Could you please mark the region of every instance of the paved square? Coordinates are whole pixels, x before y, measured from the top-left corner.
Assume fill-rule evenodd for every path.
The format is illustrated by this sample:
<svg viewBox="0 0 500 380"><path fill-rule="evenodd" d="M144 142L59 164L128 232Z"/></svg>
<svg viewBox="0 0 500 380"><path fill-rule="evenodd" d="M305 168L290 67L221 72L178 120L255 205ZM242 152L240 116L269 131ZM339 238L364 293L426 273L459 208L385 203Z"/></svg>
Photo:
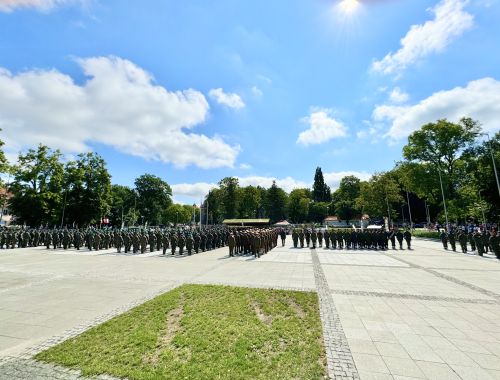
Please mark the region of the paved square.
<svg viewBox="0 0 500 380"><path fill-rule="evenodd" d="M75 335L156 295L183 283L205 283L318 291L324 333L330 378L372 379L500 379L500 262L492 258L445 252L437 242L416 240L412 251L353 251L293 249L289 238L286 247L279 247L257 260L249 256L229 258L227 248L187 257L162 256L158 252L141 255L117 254L111 251L99 252L47 250L43 248L6 250L0 251L0 379L76 378L79 373L32 362L30 356L42 349Z"/></svg>

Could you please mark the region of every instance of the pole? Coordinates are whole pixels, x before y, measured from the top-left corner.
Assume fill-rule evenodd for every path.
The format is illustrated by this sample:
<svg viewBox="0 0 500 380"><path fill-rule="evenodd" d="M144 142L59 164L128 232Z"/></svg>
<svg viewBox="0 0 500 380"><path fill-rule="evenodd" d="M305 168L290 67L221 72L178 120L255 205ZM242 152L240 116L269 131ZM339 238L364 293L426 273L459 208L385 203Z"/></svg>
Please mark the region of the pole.
<svg viewBox="0 0 500 380"><path fill-rule="evenodd" d="M481 195L482 190L483 189L479 190L478 195L479 195L480 207L482 213L483 219L483 223L485 230L486 228L486 222L485 215L483 207Z"/></svg>
<svg viewBox="0 0 500 380"><path fill-rule="evenodd" d="M64 218L66 202L67 191L65 191L65 193L63 207L61 221L61 229L63 226Z"/></svg>
<svg viewBox="0 0 500 380"><path fill-rule="evenodd" d="M202 202L203 204L202 199L200 199L200 209L199 213L200 215L199 222L199 226L201 230L202 220L201 222L202 216L202 209L203 207Z"/></svg>
<svg viewBox="0 0 500 380"><path fill-rule="evenodd" d="M448 233L449 229L448 216L447 211L445 198L443 185L442 181L441 170L440 166L438 166L438 170L440 182L441 189L443 202L445 214L446 224L446 230Z"/></svg>
<svg viewBox="0 0 500 380"><path fill-rule="evenodd" d="M123 209L123 205L122 203L121 212L121 229L125 228L124 227L124 221L123 217L124 213Z"/></svg>
<svg viewBox="0 0 500 380"><path fill-rule="evenodd" d="M208 199L207 197L206 206L206 223L207 227L209 223L208 217L209 219L209 206Z"/></svg>
<svg viewBox="0 0 500 380"><path fill-rule="evenodd" d="M408 209L409 213L410 225L410 229L413 229L413 226L412 217L410 203L409 194L408 190L406 191L407 195Z"/></svg>
<svg viewBox="0 0 500 380"><path fill-rule="evenodd" d="M386 196L386 202L387 206L388 218L388 222L390 228L391 222L391 218L390 213L389 204L387 196L387 193Z"/></svg>
<svg viewBox="0 0 500 380"><path fill-rule="evenodd" d="M500 197L500 183L498 174L496 166L496 163L492 146L492 143L490 139L490 152L492 160L493 166L494 171L497 185L497 189ZM489 138L489 135L488 136Z"/></svg>

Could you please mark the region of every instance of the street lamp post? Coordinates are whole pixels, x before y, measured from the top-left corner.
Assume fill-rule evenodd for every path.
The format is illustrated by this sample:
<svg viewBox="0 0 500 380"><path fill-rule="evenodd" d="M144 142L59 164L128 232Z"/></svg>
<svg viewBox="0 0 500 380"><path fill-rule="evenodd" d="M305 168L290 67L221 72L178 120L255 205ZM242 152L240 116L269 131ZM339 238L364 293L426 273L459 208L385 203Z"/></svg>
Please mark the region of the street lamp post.
<svg viewBox="0 0 500 380"><path fill-rule="evenodd" d="M410 203L409 193L407 189L406 193L407 193L408 210L409 214L410 228L412 231L413 227L412 217Z"/></svg>
<svg viewBox="0 0 500 380"><path fill-rule="evenodd" d="M480 203L479 203L482 214L483 219L483 223L485 230L486 228L486 220L484 211L482 202L481 193L483 191L482 189L478 191L479 199Z"/></svg>
<svg viewBox="0 0 500 380"><path fill-rule="evenodd" d="M494 172L496 180L497 188L500 197L500 182L496 166L496 161L494 155L491 138L490 137L489 133L482 133L480 134L488 137L488 140L490 153L492 160Z"/></svg>
<svg viewBox="0 0 500 380"><path fill-rule="evenodd" d="M438 168L438 172L440 181L440 185L442 194L443 204L445 213L446 225L446 231L449 231L449 227L447 210L445 197L444 190L441 173L441 168L439 163Z"/></svg>

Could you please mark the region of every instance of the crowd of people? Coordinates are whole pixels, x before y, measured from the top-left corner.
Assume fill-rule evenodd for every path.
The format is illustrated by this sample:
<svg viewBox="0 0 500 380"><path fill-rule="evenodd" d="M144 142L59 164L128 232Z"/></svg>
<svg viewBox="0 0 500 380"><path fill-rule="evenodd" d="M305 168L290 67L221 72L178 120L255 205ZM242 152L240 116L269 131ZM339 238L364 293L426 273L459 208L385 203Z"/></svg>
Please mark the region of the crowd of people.
<svg viewBox="0 0 500 380"><path fill-rule="evenodd" d="M238 254L252 254L258 257L276 247L280 230L275 228L231 230L224 226L196 226L197 227L162 228L102 229L92 228L64 228L56 229L38 228L4 229L0 231L0 249L7 249L45 246L48 249L83 249L99 251L114 248L120 253L142 253L159 251L163 254L180 255L198 253L229 246L231 256Z"/></svg>
<svg viewBox="0 0 500 380"><path fill-rule="evenodd" d="M457 250L457 241L460 246L461 251L464 253L468 252L469 245L472 252L478 251L476 252L480 257L489 252L494 253L497 258L500 259L500 237L495 229L489 231L485 229L481 230L478 229L474 230L461 229L453 229L447 233L445 229L440 232L440 238L443 245L444 249L448 250L448 244L454 252Z"/></svg>
<svg viewBox="0 0 500 380"><path fill-rule="evenodd" d="M396 249L396 240L401 251L405 242L408 249L411 249L411 241L412 237L411 233L408 229L403 231L395 228L386 231L382 229L378 230L363 230L341 229L329 229L297 228L292 231L293 248L302 248L306 247L314 249L317 247L323 247L323 242L326 249L374 249L387 250L390 242L392 249Z"/></svg>

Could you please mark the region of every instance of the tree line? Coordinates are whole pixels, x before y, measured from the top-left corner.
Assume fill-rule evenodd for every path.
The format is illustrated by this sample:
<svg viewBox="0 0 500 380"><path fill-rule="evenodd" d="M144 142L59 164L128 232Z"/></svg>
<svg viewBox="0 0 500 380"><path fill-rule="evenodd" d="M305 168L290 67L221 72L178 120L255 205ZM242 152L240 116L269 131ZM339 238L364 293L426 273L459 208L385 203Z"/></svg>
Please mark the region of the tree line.
<svg viewBox="0 0 500 380"><path fill-rule="evenodd" d="M65 163L61 153L44 145L39 146L19 155L16 165L10 166L5 157L0 139L0 173L10 179L0 185L12 194L7 204L18 223L32 226L49 225L99 225L108 220L112 226L145 224L152 225L198 221L201 213L202 223L221 223L224 219L243 218L268 218L275 222L286 219L293 223L322 222L327 215L335 215L341 220L348 221L367 213L373 220L389 216L393 220L408 220L411 214L413 221L431 220L443 223L447 215L450 222L481 222L485 219L497 223L500 217L500 198L494 173L494 162L500 162L500 132L484 140L480 124L469 118L464 118L457 123L441 120L425 125L410 135L402 153L402 159L389 171L376 173L366 182L352 175L342 178L339 186L333 193L325 182L321 167L316 168L312 188L297 188L288 193L274 182L268 189L258 186L240 186L237 178L226 177L206 196L200 213L195 206L172 203L172 191L167 182L152 174L144 174L136 179L133 187L112 184L105 160L96 153L84 153ZM1 192L1 202L6 205L6 192Z"/></svg>

